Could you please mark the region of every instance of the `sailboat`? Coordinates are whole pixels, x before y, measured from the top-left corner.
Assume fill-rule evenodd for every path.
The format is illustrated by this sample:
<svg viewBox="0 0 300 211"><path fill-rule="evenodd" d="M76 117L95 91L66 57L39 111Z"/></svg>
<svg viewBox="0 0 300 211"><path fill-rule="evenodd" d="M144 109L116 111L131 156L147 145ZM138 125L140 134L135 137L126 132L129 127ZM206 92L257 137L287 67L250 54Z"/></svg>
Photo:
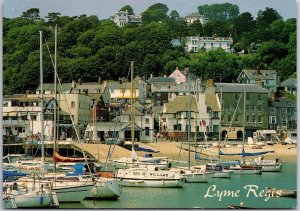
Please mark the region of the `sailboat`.
<svg viewBox="0 0 300 211"><path fill-rule="evenodd" d="M171 164L167 159L167 157L153 157L151 156L139 157L135 151L134 146L134 136L135 130L134 132L135 122L135 107L133 97L134 99L133 86L134 82L133 73L133 62L131 62L131 140L132 144L131 149L131 157L122 157L119 159L114 159L112 160L112 164L117 168L130 168L137 167L154 169L158 169L162 170L170 168Z"/></svg>
<svg viewBox="0 0 300 211"><path fill-rule="evenodd" d="M257 152L253 153L249 153L245 152L244 146L245 138L245 125L246 117L245 119L246 111L246 90L244 86L244 105L243 132L243 139L242 152L240 153L224 153L221 151L219 151L219 155L242 155L243 160L242 162L238 161L228 162L223 162L224 168L229 170L233 170L234 173L243 174L261 174L262 170L262 167L257 165L252 165L248 163L248 165L245 161L244 158L248 156L256 156L274 152L273 150L267 151Z"/></svg>
<svg viewBox="0 0 300 211"><path fill-rule="evenodd" d="M121 186L140 187L159 187L163 188L168 187L183 187L184 182L184 178L183 178L178 174L164 170L159 170L155 163L149 162L140 162L138 157L134 149L134 135L135 137L134 130L135 121L134 114L133 86L134 81L133 78L133 73L134 63L132 60L131 65L131 130L132 152L130 161L132 165L138 166L134 168L124 169L119 169L117 172L116 178L119 179ZM146 165L146 168L138 167L141 165ZM149 166L153 166L150 170Z"/></svg>

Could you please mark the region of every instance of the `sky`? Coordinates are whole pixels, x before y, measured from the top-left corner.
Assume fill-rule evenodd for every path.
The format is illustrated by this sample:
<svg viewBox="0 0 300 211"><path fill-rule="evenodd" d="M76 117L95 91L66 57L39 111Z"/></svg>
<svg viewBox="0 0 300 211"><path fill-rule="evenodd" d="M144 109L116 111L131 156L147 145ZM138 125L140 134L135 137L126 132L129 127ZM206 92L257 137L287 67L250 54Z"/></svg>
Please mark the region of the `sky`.
<svg viewBox="0 0 300 211"><path fill-rule="evenodd" d="M169 11L176 10L182 17L194 12L197 12L197 7L204 4L225 3L229 3L238 5L240 9L240 13L246 12L250 12L255 19L259 10L263 10L267 7L275 9L285 19L297 17L297 0L4 0L3 9L3 17L12 18L21 16L23 12L31 8L40 8L40 17L45 17L50 12L58 12L62 15L73 16L77 16L85 14L86 16L95 15L100 19L107 19L125 5L130 5L136 14L140 14L150 6L156 3L162 3L168 5Z"/></svg>

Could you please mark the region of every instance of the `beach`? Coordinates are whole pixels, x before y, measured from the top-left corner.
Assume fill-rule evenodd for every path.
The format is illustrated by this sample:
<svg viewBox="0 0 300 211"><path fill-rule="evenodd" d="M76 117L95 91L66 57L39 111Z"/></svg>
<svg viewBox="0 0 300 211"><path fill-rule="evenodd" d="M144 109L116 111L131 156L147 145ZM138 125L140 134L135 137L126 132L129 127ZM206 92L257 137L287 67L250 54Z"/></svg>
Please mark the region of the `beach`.
<svg viewBox="0 0 300 211"><path fill-rule="evenodd" d="M188 161L189 152L187 151L188 147L187 143L175 142L162 141L157 143L138 143L140 147L149 148L156 151L160 151L157 153L151 153L156 157L168 157L172 161ZM272 153L268 153L263 155L264 159L271 159L280 158L284 162L296 162L297 158L297 147L295 144L289 145L276 144L270 145L262 146L262 149L253 149L247 145L244 146L246 153L269 151L275 151ZM111 154L111 159L117 159L123 157L131 157L131 151L117 145L113 146L108 145L104 144L82 144L84 150L85 150L95 157L98 161L98 159L102 162L106 161L109 150L110 148ZM205 148L197 147L196 150L202 158L217 158L219 149L217 147L213 147ZM229 144L230 146L220 149L224 153L242 153L242 144ZM240 154L235 156L221 156L221 159L225 161L228 160L237 160L242 158ZM193 143L190 146L190 157L191 161L194 161L194 155L195 147ZM140 156L142 156L148 152L137 151L136 153Z"/></svg>

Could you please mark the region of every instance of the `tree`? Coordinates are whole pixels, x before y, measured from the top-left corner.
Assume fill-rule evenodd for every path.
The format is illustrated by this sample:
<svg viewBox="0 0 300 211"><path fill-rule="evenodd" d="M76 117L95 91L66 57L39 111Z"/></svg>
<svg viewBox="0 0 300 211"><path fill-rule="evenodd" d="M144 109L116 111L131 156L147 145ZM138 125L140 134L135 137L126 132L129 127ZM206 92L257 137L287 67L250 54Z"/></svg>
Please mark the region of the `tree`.
<svg viewBox="0 0 300 211"><path fill-rule="evenodd" d="M266 7L264 11L262 11L260 10L257 15L257 25L261 27L268 27L273 21L277 20L282 19L282 18L277 11L272 8Z"/></svg>
<svg viewBox="0 0 300 211"><path fill-rule="evenodd" d="M129 15L134 15L133 8L129 5L127 5L123 7L118 11L122 11L126 12L127 11Z"/></svg>
<svg viewBox="0 0 300 211"><path fill-rule="evenodd" d="M175 10L172 10L170 13L170 17L172 20L176 20L180 17L179 13Z"/></svg>
<svg viewBox="0 0 300 211"><path fill-rule="evenodd" d="M39 12L40 12L38 8L32 8L28 10L27 11L22 13L22 17L26 18L33 22L39 19L40 19Z"/></svg>
<svg viewBox="0 0 300 211"><path fill-rule="evenodd" d="M199 13L204 15L206 17L213 21L215 20L224 21L231 19L238 16L239 14L239 7L236 5L228 3L225 3L221 4L212 4L210 5L206 4L198 7L198 9Z"/></svg>
<svg viewBox="0 0 300 211"><path fill-rule="evenodd" d="M232 25L233 23L234 30L237 35L241 35L242 33L252 31L255 26L255 21L250 12L245 12L236 17L231 20Z"/></svg>
<svg viewBox="0 0 300 211"><path fill-rule="evenodd" d="M159 3L158 3L151 6L145 11L141 14L142 18L142 22L145 23L156 22L163 21L168 19L168 17L167 13L169 9L168 8L165 4Z"/></svg>
<svg viewBox="0 0 300 211"><path fill-rule="evenodd" d="M61 14L57 12L50 12L52 13L48 13L48 16L44 17L48 19L47 24L54 26L57 24L58 24L59 18L59 17Z"/></svg>
<svg viewBox="0 0 300 211"><path fill-rule="evenodd" d="M203 27L200 21L196 20L198 21L194 21L189 27L189 35L191 36L200 35L200 34L204 35L204 32Z"/></svg>
<svg viewBox="0 0 300 211"><path fill-rule="evenodd" d="M272 40L262 44L258 49L258 54L261 58L264 63L269 64L270 64L276 60L282 59L287 56L288 50L285 44Z"/></svg>

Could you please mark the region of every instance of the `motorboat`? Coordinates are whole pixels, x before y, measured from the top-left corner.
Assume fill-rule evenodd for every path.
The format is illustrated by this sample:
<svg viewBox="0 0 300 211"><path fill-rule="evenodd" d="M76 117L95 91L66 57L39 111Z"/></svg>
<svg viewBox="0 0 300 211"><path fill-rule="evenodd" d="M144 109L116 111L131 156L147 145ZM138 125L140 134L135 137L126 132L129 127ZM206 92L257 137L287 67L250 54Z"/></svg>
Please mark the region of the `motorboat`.
<svg viewBox="0 0 300 211"><path fill-rule="evenodd" d="M120 184L123 186L136 187L147 187L168 188L179 188L184 186L185 180L181 175L174 172L163 170L150 170L146 168L132 168L128 169L119 169L117 172L116 178L120 180Z"/></svg>

